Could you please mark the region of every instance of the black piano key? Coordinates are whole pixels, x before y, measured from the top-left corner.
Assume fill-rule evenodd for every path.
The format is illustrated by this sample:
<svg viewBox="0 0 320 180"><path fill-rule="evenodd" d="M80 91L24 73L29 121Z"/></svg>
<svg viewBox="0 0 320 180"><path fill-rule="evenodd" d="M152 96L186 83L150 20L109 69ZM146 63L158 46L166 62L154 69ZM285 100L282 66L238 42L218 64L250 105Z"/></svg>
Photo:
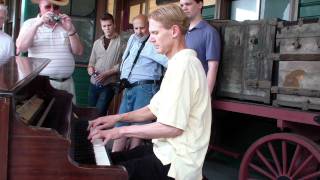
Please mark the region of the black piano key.
<svg viewBox="0 0 320 180"><path fill-rule="evenodd" d="M95 159L92 143L87 139L89 132L87 131L88 121L82 120L74 120L71 124L71 156L73 160L81 164L96 164Z"/></svg>

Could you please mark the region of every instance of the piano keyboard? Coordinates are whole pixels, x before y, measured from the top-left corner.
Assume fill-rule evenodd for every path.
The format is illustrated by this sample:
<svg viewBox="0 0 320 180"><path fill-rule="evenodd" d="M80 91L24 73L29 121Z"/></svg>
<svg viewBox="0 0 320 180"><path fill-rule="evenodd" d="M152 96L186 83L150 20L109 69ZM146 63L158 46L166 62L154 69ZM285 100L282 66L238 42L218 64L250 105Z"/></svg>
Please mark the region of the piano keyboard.
<svg viewBox="0 0 320 180"><path fill-rule="evenodd" d="M72 157L75 162L82 164L103 165L111 165L108 154L102 140L100 139L96 140L93 145L87 138L89 132L87 131L88 121L80 120L73 120L71 136L71 152L70 156Z"/></svg>
<svg viewBox="0 0 320 180"><path fill-rule="evenodd" d="M99 165L110 165L109 157L108 157L106 149L104 145L103 146L103 142L102 139L96 139L93 143L93 147L95 156L96 164Z"/></svg>

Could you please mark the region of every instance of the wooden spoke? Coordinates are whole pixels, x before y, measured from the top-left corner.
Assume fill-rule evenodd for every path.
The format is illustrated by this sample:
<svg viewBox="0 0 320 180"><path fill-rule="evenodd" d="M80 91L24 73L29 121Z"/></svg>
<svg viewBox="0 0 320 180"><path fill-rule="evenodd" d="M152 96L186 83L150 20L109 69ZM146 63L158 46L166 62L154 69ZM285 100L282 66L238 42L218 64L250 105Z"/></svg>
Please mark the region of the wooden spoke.
<svg viewBox="0 0 320 180"><path fill-rule="evenodd" d="M239 180L255 179L251 177L258 179L270 179L274 180L287 179L299 179L306 180L320 178L320 173L319 169L320 165L320 146L311 140L297 134L283 133L278 133L274 134L268 135L259 139L249 147L242 160L239 173Z"/></svg>
<svg viewBox="0 0 320 180"><path fill-rule="evenodd" d="M276 166L278 174L282 175L280 174L282 174L281 166L278 158L275 152L275 150L271 142L269 142L268 145L269 150L272 156L274 162Z"/></svg>
<svg viewBox="0 0 320 180"><path fill-rule="evenodd" d="M269 162L265 157L260 151L261 150L257 150L257 154L258 156L265 165L273 174L274 175L276 176L278 174Z"/></svg>
<svg viewBox="0 0 320 180"><path fill-rule="evenodd" d="M301 146L298 144L296 147L294 155L292 159L291 164L290 166L287 174L290 176L292 173L294 166L298 164L297 163L298 156L300 152Z"/></svg>

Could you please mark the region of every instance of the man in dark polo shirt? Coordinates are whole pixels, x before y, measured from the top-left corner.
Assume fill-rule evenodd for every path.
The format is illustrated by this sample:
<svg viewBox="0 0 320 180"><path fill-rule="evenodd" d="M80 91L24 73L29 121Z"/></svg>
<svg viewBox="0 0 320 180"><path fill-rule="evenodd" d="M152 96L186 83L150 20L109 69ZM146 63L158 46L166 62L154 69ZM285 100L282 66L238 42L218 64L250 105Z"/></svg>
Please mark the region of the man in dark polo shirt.
<svg viewBox="0 0 320 180"><path fill-rule="evenodd" d="M207 75L208 86L211 93L214 87L220 58L221 49L221 45L219 33L210 25L204 20L203 21L201 13L203 6L203 0L180 0L180 5L186 15L190 20L190 24L189 29L185 37L186 39L186 44L188 48L194 49L197 53L197 57L200 59L205 71Z"/></svg>

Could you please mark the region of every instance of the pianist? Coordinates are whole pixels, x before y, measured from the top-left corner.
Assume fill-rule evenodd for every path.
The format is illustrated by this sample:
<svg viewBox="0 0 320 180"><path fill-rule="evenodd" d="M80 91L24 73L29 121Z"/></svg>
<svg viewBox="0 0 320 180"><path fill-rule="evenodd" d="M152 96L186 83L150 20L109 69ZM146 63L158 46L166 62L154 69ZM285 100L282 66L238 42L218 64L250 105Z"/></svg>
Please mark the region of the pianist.
<svg viewBox="0 0 320 180"><path fill-rule="evenodd" d="M197 58L195 50L185 49L185 40L184 36L187 31L189 23L183 11L177 5L169 5L161 7L150 14L149 17L150 42L154 44L157 51L165 55L169 58L168 67L159 91L151 100L150 104L143 108L127 113L101 117L89 122L90 133L88 138L93 142L100 138L106 143L110 140L118 139L124 137L133 137L147 139L152 139L152 145L141 146L126 152L116 152L111 154L111 159L115 164L119 164L125 166L131 179L147 180L154 179L198 180L202 179L202 168L209 141L211 122L211 113L210 96L204 70L200 62ZM156 122L150 124L127 126L109 129L117 122L125 121L135 122L139 122L156 118Z"/></svg>

